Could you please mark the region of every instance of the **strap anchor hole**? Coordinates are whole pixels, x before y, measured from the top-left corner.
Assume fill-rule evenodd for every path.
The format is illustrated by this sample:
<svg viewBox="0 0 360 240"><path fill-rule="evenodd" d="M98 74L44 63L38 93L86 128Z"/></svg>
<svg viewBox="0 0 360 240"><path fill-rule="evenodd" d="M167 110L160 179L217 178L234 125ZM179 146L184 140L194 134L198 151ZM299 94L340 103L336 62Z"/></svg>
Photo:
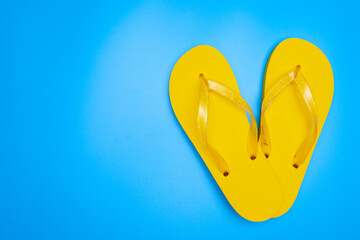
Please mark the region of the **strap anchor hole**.
<svg viewBox="0 0 360 240"><path fill-rule="evenodd" d="M224 177L227 177L229 174L229 172L225 171L223 174Z"/></svg>
<svg viewBox="0 0 360 240"><path fill-rule="evenodd" d="M266 158L269 158L269 154L264 154Z"/></svg>
<svg viewBox="0 0 360 240"><path fill-rule="evenodd" d="M256 158L256 156L252 155L250 158L251 160L255 160Z"/></svg>
<svg viewBox="0 0 360 240"><path fill-rule="evenodd" d="M293 164L293 166L296 170L299 166L297 164Z"/></svg>

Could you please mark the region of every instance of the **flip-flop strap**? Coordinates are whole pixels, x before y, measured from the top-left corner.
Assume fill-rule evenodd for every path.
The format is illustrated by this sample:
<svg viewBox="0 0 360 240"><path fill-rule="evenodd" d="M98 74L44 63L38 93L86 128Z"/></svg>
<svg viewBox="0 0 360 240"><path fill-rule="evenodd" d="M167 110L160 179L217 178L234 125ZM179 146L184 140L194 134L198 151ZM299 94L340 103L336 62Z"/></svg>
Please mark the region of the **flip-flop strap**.
<svg viewBox="0 0 360 240"><path fill-rule="evenodd" d="M216 164L220 172L226 177L229 173L229 169L228 165L219 152L209 144L207 140L207 125L208 119L209 97L209 91L212 91L217 94L231 101L248 112L251 118L250 129L248 133L248 144L247 148L250 158L255 159L257 152L257 127L255 118L249 106L245 100L239 94L225 86L221 84L211 80L205 78L203 74L200 74L199 79L200 77L201 85L199 103L199 107L197 119L198 127L201 137L207 149L213 157Z"/></svg>
<svg viewBox="0 0 360 240"><path fill-rule="evenodd" d="M298 91L302 97L307 106L312 119L314 123L313 126L308 135L302 143L294 156L293 162L293 166L296 168L300 166L304 162L316 139L317 134L318 122L318 113L315 101L312 94L308 84L303 76L300 71L300 66L298 65L294 70L286 74L282 77L273 85L265 96L262 103L261 122L261 147L266 157L270 156L271 149L271 145L268 127L266 122L265 113L266 110L277 96L288 86L293 82L296 86Z"/></svg>

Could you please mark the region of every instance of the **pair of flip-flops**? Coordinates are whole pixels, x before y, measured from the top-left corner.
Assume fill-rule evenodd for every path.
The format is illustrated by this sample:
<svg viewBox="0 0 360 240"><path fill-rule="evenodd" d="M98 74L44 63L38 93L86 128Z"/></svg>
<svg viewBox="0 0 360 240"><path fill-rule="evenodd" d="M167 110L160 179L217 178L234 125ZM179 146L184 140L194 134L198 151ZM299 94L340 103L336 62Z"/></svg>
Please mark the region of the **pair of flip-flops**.
<svg viewBox="0 0 360 240"><path fill-rule="evenodd" d="M331 104L334 85L332 69L325 55L314 45L304 40L292 38L283 41L274 49L268 61L265 72L259 138L256 121L248 104L240 95L235 77L229 64L221 53L214 48L206 45L197 46L183 55L175 65L171 74L169 89L170 98L173 109L180 123L197 150L232 207L243 217L252 221L264 221L270 218L281 216L289 210L296 198L313 151ZM250 117L250 125L247 116L246 111Z"/></svg>

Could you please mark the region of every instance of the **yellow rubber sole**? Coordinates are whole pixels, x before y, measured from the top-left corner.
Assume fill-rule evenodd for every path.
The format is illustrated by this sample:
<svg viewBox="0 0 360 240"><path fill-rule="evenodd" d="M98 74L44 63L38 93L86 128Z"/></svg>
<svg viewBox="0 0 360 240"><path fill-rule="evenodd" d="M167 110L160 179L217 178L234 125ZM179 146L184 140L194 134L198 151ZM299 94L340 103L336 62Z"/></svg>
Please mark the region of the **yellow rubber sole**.
<svg viewBox="0 0 360 240"><path fill-rule="evenodd" d="M281 184L283 204L274 215L274 217L280 216L287 212L295 201L310 160L315 144L304 162L297 169L293 167L293 158L298 148L307 135L313 123L310 115L305 103L294 85L288 87L276 97L267 111L266 116L270 134L272 148L270 156L268 160L271 164ZM318 110L318 138L330 108L332 100L334 88L334 82L332 70L328 60L321 50L311 43L301 39L291 38L283 41L274 49L268 61L264 80L263 95L265 95L272 85L279 80L281 76L295 68L297 65L301 65L301 71L307 82L310 88Z"/></svg>
<svg viewBox="0 0 360 240"><path fill-rule="evenodd" d="M251 221L264 221L274 216L282 204L282 191L278 180L268 160L260 153L255 160L251 160L247 153L247 134L249 130L249 125L245 111L220 96L210 93L209 101L208 142L221 153L228 164L230 169L230 174L226 177L218 170L211 157L202 144L197 126L197 118L200 89L199 75L203 73L206 77L224 85L239 93L236 79L230 66L223 55L217 50L211 46L201 45L190 50L181 57L172 70L169 86L169 92L172 108L179 122L199 153L218 185L233 208L244 218Z"/></svg>

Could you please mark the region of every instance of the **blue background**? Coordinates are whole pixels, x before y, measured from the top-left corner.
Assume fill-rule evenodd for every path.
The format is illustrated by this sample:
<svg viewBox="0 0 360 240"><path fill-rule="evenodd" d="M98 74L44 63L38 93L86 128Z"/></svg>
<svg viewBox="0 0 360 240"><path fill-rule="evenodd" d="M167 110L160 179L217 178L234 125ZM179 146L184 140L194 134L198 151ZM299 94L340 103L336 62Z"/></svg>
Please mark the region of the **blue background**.
<svg viewBox="0 0 360 240"><path fill-rule="evenodd" d="M360 1L286 1L277 3L248 1L157 1L153 2L123 1L10 1L1 3L0 86L0 239L194 239L254 239L258 238L295 239L331 238L360 239L359 227L360 167L358 141L359 97ZM262 76L269 53L278 43L289 37L303 38L315 44L326 54L332 65L335 79L335 89L333 103L310 164L297 200L290 211L282 217L259 223L253 223L243 219L231 208L173 114L168 97L168 83L172 68L181 55L191 48L201 44L212 45L222 52L233 68L242 96L247 100L258 120L260 111Z"/></svg>

